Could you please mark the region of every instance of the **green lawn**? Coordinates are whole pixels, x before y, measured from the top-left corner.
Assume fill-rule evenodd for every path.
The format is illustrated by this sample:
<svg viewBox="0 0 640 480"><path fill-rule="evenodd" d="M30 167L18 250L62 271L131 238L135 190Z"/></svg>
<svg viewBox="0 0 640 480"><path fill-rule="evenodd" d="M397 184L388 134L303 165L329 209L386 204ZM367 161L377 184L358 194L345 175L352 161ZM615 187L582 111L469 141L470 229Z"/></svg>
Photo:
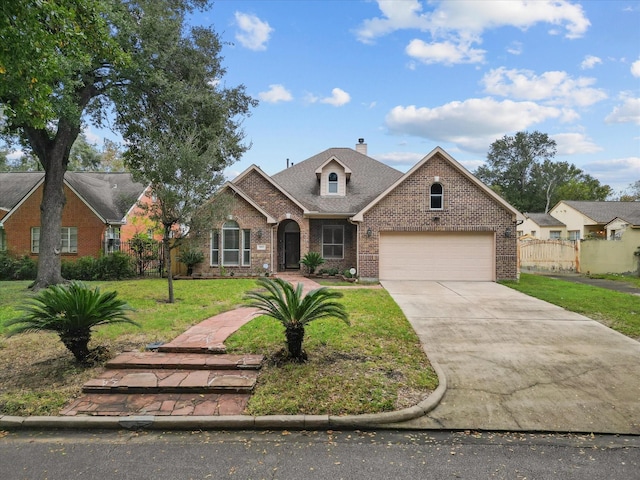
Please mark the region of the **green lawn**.
<svg viewBox="0 0 640 480"><path fill-rule="evenodd" d="M419 341L406 319L387 293L380 289L344 290L344 303L351 316L351 327L337 320L318 321L307 328L305 347L309 355L308 364L276 366L272 360L265 366L249 408L251 414L292 413L352 414L388 411L413 405L421 400L437 386L437 378L421 348ZM112 356L126 349L143 349L148 343L171 340L193 325L213 315L240 305L245 292L256 287L254 280L235 279L175 281L176 304L167 304L167 280L147 279L116 282L86 282L90 285L99 285L102 291L114 290L136 310L131 316L142 328L117 324L96 329L90 346L102 345L108 348ZM56 415L67 400L79 394L82 383L98 374L103 367L81 368L54 334L31 334L9 338L0 337L0 414L23 415ZM227 341L230 351L265 354L270 358L277 358L277 353L284 345L284 335L280 324L265 317L259 317L248 324ZM27 288L28 282L0 282L0 323L17 315L17 306L32 295ZM0 324L0 334L6 329Z"/></svg>
<svg viewBox="0 0 640 480"><path fill-rule="evenodd" d="M602 288L560 280L541 275L522 274L519 282L503 282L503 284L527 294L589 317L602 323L623 334L635 339L640 339L640 297L630 294L617 292Z"/></svg>

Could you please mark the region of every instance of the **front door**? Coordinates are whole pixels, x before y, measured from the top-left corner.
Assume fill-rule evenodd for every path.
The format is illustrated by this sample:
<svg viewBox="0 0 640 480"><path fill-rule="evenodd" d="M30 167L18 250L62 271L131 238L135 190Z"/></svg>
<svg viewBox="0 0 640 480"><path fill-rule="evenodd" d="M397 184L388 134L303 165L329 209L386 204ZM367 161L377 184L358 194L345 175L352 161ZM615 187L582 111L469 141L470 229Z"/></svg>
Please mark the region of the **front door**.
<svg viewBox="0 0 640 480"><path fill-rule="evenodd" d="M300 269L300 236L299 232L285 232L285 269Z"/></svg>

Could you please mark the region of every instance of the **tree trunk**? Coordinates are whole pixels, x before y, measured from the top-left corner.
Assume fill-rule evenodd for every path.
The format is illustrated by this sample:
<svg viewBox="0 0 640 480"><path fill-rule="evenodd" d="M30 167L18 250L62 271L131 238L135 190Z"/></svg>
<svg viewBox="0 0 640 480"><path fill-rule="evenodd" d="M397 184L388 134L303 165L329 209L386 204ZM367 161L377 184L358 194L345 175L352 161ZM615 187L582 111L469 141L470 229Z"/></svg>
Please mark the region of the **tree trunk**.
<svg viewBox="0 0 640 480"><path fill-rule="evenodd" d="M302 347L305 332L303 326L291 326L286 328L285 335L286 337L287 347L290 357L294 360L300 362L304 362L307 360L307 356Z"/></svg>
<svg viewBox="0 0 640 480"><path fill-rule="evenodd" d="M91 335L90 329L85 329L60 335L60 339L69 351L73 354L77 361L81 363L86 362L90 354L88 347Z"/></svg>
<svg viewBox="0 0 640 480"><path fill-rule="evenodd" d="M172 271L172 267L170 247L170 237L171 225L167 226L165 224L164 228L163 241L163 250L165 267L167 272L168 286L168 303L174 303L175 300L174 295L173 280Z"/></svg>

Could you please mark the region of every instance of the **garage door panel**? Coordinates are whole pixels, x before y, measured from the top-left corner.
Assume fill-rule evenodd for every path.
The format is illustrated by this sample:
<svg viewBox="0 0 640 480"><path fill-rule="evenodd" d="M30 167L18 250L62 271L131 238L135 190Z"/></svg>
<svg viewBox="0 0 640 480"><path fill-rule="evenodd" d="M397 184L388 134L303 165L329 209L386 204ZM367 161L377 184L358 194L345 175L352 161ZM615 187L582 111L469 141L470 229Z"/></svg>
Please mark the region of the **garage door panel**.
<svg viewBox="0 0 640 480"><path fill-rule="evenodd" d="M462 280L469 281L495 281L495 250L493 233L470 233L448 232L431 233L417 232L381 232L380 241L380 279L385 280L397 280L402 279L450 281Z"/></svg>

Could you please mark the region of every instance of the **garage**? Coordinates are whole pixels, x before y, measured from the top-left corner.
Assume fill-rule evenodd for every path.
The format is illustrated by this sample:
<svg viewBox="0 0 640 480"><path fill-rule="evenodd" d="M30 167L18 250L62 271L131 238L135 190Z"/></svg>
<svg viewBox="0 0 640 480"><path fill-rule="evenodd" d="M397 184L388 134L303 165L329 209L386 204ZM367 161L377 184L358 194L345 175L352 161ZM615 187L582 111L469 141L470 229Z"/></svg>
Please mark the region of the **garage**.
<svg viewBox="0 0 640 480"><path fill-rule="evenodd" d="M493 232L380 232L379 276L380 280L420 280L443 281L495 281L495 237Z"/></svg>

